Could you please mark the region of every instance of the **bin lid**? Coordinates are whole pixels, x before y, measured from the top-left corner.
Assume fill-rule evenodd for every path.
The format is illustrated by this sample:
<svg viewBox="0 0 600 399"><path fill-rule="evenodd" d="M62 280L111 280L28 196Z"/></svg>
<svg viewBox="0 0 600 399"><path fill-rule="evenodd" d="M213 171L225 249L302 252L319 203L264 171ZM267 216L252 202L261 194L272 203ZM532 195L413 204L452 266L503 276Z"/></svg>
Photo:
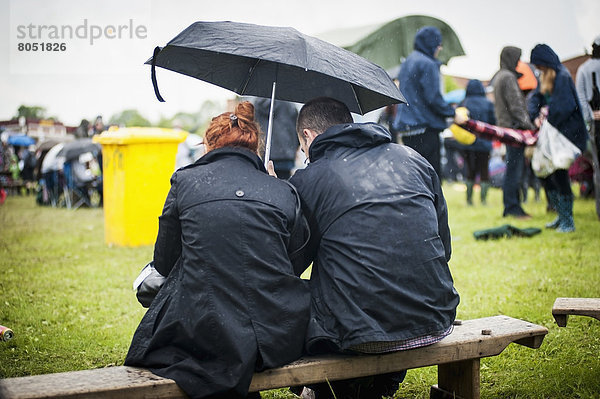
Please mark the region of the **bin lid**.
<svg viewBox="0 0 600 399"><path fill-rule="evenodd" d="M111 128L107 131L93 137L93 141L103 145L110 144L119 145L141 143L159 143L163 142L180 143L184 141L188 135L188 132L180 130L152 127L127 127L125 128Z"/></svg>

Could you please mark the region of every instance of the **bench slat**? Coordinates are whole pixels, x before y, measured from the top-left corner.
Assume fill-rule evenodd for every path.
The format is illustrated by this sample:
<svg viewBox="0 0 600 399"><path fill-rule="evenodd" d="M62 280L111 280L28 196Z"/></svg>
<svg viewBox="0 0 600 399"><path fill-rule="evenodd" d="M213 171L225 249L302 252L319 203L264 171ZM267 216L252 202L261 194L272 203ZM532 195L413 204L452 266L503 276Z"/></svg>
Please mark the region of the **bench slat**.
<svg viewBox="0 0 600 399"><path fill-rule="evenodd" d="M380 355L343 356L337 355L308 357L300 359L285 366L255 374L249 391L255 391L290 386L343 379L393 372L401 370L442 364L496 355L500 353L512 342L521 341L534 348L538 348L548 330L544 327L506 316L496 316L465 321L460 325L454 326L454 331L440 342L426 347ZM481 335L483 329L491 331L491 335ZM533 340L534 336L542 339Z"/></svg>
<svg viewBox="0 0 600 399"><path fill-rule="evenodd" d="M188 398L185 394L176 384L173 380L162 378L144 369L124 366L49 374L0 380L0 398L5 399L77 398L105 398L118 399L141 398Z"/></svg>
<svg viewBox="0 0 600 399"><path fill-rule="evenodd" d="M600 320L600 298L557 298L552 309L552 313L558 326L562 327L566 326L569 315L589 316Z"/></svg>
<svg viewBox="0 0 600 399"><path fill-rule="evenodd" d="M303 358L280 368L267 370L254 375L250 388L250 392L299 385L386 373L407 369L465 361L500 354L512 341L535 348L539 347L548 331L545 327L505 316L495 316L486 318L465 321L460 325L455 326L452 334L435 344L426 347L380 355L369 355L353 356L333 355ZM131 367L121 366L100 369L5 379L0 381L0 398L23 399L65 397L70 398L181 398L186 396L172 380L159 377L147 370ZM488 330L489 335L483 335L481 330Z"/></svg>

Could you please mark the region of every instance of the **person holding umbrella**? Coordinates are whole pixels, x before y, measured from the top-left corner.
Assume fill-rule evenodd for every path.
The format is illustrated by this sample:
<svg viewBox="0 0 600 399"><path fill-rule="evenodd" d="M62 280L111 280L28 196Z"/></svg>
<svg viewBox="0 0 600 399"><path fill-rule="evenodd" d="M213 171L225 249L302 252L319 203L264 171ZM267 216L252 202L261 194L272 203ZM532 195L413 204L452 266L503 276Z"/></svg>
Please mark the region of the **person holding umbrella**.
<svg viewBox="0 0 600 399"><path fill-rule="evenodd" d="M419 347L435 343L450 333L459 300L448 265L451 253L451 243L446 204L437 173L426 159L409 147L391 143L391 135L383 126L373 123L354 123L346 104L330 98L317 98L306 103L300 110L296 128L302 149L311 161L306 168L296 171L289 181L298 189L311 231L311 238L302 256L303 265L313 264L310 285L312 296L311 318L306 339L306 350L312 354L332 352L353 353L382 353ZM336 397L355 397L358 389L361 397L378 398L384 395L392 396L404 377L404 373L392 373L361 382L357 381L330 382ZM312 387L318 399L332 397L328 383Z"/></svg>
<svg viewBox="0 0 600 399"><path fill-rule="evenodd" d="M300 208L300 201L292 185L268 175L258 154L259 129L251 102L241 102L236 109L213 118L204 138L207 153L195 163L179 169L171 177L171 186L159 223L159 231L154 250L154 267L166 280L151 303L134 336L125 361L125 365L144 367L161 376L172 379L192 398L216 397L242 398L247 396L253 373L263 369L277 367L293 361L301 355L309 316L310 293L306 281L298 277L302 271L293 260L308 233Z"/></svg>

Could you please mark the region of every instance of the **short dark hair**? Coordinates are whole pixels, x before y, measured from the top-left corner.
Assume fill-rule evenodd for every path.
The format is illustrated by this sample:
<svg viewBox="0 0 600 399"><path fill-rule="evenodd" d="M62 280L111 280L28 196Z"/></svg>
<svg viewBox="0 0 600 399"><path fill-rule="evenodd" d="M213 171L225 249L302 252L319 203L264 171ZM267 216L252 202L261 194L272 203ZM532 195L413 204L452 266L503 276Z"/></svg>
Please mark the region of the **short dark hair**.
<svg viewBox="0 0 600 399"><path fill-rule="evenodd" d="M349 123L354 123L348 107L343 103L330 97L320 97L311 100L304 105L299 112L296 127L297 132L301 136L303 130L308 129L320 134L333 125Z"/></svg>

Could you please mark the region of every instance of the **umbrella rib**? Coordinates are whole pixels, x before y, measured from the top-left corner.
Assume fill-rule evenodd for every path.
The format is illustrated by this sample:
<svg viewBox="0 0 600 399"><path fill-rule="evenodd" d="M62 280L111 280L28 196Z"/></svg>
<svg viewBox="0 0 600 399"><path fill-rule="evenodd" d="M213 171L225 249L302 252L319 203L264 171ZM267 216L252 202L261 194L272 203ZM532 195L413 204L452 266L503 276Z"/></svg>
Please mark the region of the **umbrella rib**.
<svg viewBox="0 0 600 399"><path fill-rule="evenodd" d="M257 59L253 66L250 69L245 81L244 82L242 90L240 91L240 95L244 95L245 93L245 91L253 75L254 71L260 62L262 60L258 59Z"/></svg>
<svg viewBox="0 0 600 399"><path fill-rule="evenodd" d="M360 114L363 115L364 115L363 110L358 98L357 94L355 90L354 85L351 84L351 86L352 92L356 101L356 103L359 109Z"/></svg>

